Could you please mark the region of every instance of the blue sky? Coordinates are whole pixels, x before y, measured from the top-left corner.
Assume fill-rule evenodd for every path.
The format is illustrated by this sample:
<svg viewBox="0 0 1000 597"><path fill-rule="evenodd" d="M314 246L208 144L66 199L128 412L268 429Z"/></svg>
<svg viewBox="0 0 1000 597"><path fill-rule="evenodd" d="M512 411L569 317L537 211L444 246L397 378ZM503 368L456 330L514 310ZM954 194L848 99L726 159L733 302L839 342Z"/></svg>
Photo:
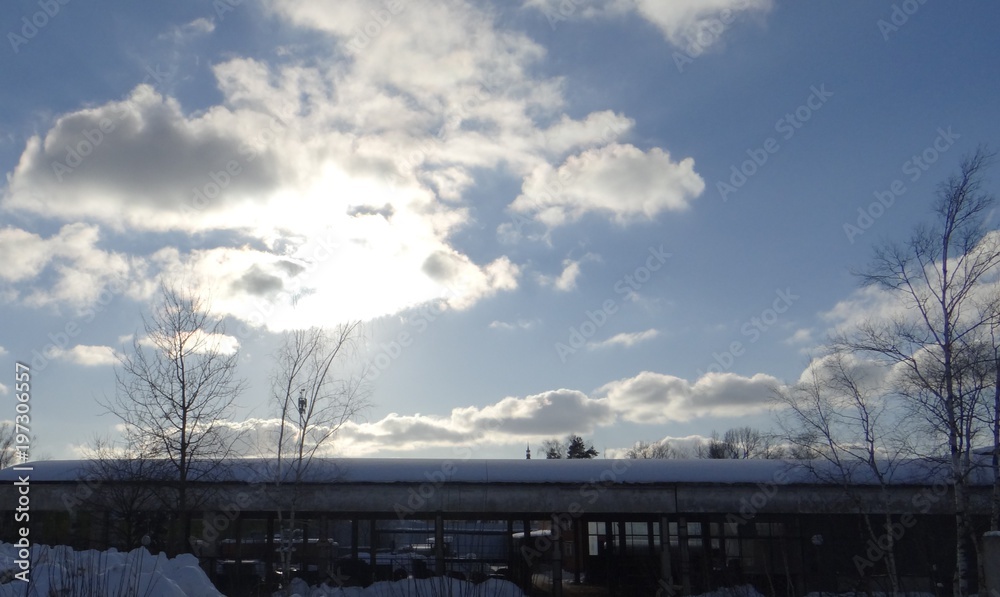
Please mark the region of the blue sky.
<svg viewBox="0 0 1000 597"><path fill-rule="evenodd" d="M136 333L160 283L188 284L209 295L242 352L241 373L250 381L234 421L268 419L267 377L282 330L363 319L368 345L359 360L377 368L366 417L344 428L333 452L346 455L443 456L472 443L482 457L520 457L525 443L578 432L610 455L640 439L684 438L744 424L770 428L770 386L796 382L831 329L878 310L883 303L860 289L849 271L863 267L879 239L902 238L928 214L936 184L955 171L961 156L1000 139L996 102L999 7L987 3L879 2L804 3L763 0L528 0L518 2L230 0L144 5L12 1L0 21L0 169L0 365L10 372L0 386L12 419L14 362L36 360L32 414L38 454L66 458L114 424L95 401L114 392L114 355Z"/></svg>

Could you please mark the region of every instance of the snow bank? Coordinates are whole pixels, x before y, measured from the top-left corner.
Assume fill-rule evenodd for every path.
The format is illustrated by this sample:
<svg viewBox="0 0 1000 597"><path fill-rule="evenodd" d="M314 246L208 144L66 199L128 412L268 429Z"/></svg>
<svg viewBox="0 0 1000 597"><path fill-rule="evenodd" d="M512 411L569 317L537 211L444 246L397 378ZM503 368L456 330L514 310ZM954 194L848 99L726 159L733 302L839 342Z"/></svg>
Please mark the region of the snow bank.
<svg viewBox="0 0 1000 597"><path fill-rule="evenodd" d="M867 593L859 591L857 592L833 593L828 593L810 592L804 597L891 597L892 593L876 592ZM899 592L900 597L934 597L933 593L919 592Z"/></svg>
<svg viewBox="0 0 1000 597"><path fill-rule="evenodd" d="M765 597L752 585L749 584L741 586L724 588L704 593L697 597Z"/></svg>
<svg viewBox="0 0 1000 597"><path fill-rule="evenodd" d="M355 587L330 587L326 585L311 587L299 579L294 579L291 584L292 595L299 597L480 597L523 597L524 593L514 584L504 580L493 579L477 584L448 577L434 577L426 579L408 579L391 582L377 582L365 588ZM284 593L276 592L273 597L283 597Z"/></svg>
<svg viewBox="0 0 1000 597"><path fill-rule="evenodd" d="M21 570L14 562L18 558L16 545L0 543L0 578L7 582L0 584L0 597L117 597L127 595L142 595L146 597L224 597L213 586L193 555L183 554L172 559L162 554L153 556L143 547L124 554L113 549L104 552L94 550L76 551L66 546L32 545L31 552L30 582L14 579L13 574Z"/></svg>

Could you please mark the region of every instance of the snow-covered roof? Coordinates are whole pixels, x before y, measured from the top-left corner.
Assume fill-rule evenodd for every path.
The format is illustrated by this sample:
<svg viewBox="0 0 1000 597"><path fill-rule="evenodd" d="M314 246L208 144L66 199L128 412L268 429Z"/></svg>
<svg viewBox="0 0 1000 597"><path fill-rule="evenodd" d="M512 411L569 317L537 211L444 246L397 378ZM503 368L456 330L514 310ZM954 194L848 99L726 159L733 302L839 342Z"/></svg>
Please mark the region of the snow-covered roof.
<svg viewBox="0 0 1000 597"><path fill-rule="evenodd" d="M796 484L830 483L832 469L826 462L812 461L811 467L802 461L766 460L721 460L701 459L679 460L615 460L603 459L556 460L339 458L314 460L303 481L317 483L441 483L540 484L551 483L574 484L599 483L626 484L755 484L759 483ZM30 468L31 482L71 482L88 477L88 460L51 460L23 464L18 467ZM276 478L274 461L255 459L238 459L227 462L215 479L222 481L254 483ZM947 479L947 470L938 463L921 460L911 460L897 465L890 478L894 485L928 485ZM868 469L858 468L851 476L853 484L878 484ZM10 482L27 473L11 467L0 471L0 482ZM988 471L982 470L976 483L989 484Z"/></svg>

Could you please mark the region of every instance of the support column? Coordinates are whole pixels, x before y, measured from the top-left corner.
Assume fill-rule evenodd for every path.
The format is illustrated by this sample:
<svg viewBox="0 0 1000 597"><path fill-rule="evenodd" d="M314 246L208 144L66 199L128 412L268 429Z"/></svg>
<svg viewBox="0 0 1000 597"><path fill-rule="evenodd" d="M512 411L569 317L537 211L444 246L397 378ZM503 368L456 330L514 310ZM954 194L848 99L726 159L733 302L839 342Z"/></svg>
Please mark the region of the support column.
<svg viewBox="0 0 1000 597"><path fill-rule="evenodd" d="M984 575L983 583L986 595L993 595L1000 594L1000 537L991 533L987 533L982 537L983 547Z"/></svg>
<svg viewBox="0 0 1000 597"><path fill-rule="evenodd" d="M530 593L533 586L531 563L527 558L523 557L524 552L521 552L521 566L524 571L522 582L522 587L525 593ZM534 547L531 538L531 529L530 520L523 519L524 546L529 547Z"/></svg>
<svg viewBox="0 0 1000 597"><path fill-rule="evenodd" d="M355 518L351 520L351 555L352 559L357 560L359 557L359 521Z"/></svg>
<svg viewBox="0 0 1000 597"><path fill-rule="evenodd" d="M562 597L562 535L560 534L558 540L552 540L552 597ZM553 538L550 534L549 539Z"/></svg>
<svg viewBox="0 0 1000 597"><path fill-rule="evenodd" d="M682 591L684 595L691 595L690 566L688 542L687 518L682 516L678 520L678 533L681 571L680 569Z"/></svg>
<svg viewBox="0 0 1000 597"><path fill-rule="evenodd" d="M604 521L604 536L603 540L605 544L604 555L604 567L605 581L609 595L613 595L613 577L615 573L614 567L615 557L615 534L613 531L613 523L610 521Z"/></svg>
<svg viewBox="0 0 1000 597"><path fill-rule="evenodd" d="M369 522L369 558L373 577L373 581L377 580L376 575L377 571L376 544L376 536L377 532L375 519L371 519Z"/></svg>
<svg viewBox="0 0 1000 597"><path fill-rule="evenodd" d="M660 521L660 532L659 537L661 545L660 558L660 586L666 588L672 595L673 587L673 582L671 566L671 558L669 536L669 522L666 516L661 516Z"/></svg>
<svg viewBox="0 0 1000 597"><path fill-rule="evenodd" d="M266 531L266 542L265 565L265 579L269 582L273 581L274 565L274 529L275 515L272 511L267 514Z"/></svg>
<svg viewBox="0 0 1000 597"><path fill-rule="evenodd" d="M234 565L235 573L238 579L236 582L238 587L242 586L243 569L242 560L242 513L238 512L236 517L233 522L235 538L235 544ZM224 557L226 554L219 554Z"/></svg>
<svg viewBox="0 0 1000 597"><path fill-rule="evenodd" d="M435 516L435 552L436 574L442 577L445 573L444 534L443 516L439 514Z"/></svg>
<svg viewBox="0 0 1000 597"><path fill-rule="evenodd" d="M584 549L588 546L587 542L587 538L588 523L579 518L574 521L573 528L574 543L575 541L574 552L575 567L574 574L574 584L580 585L581 581L581 572L583 567L584 557Z"/></svg>
<svg viewBox="0 0 1000 597"><path fill-rule="evenodd" d="M622 585L629 586L629 584L622 582L630 576L627 574L626 565L630 558L627 547L626 521L620 519L617 524L618 528L618 540L619 548L617 554L615 570L615 583L617 591L622 591Z"/></svg>

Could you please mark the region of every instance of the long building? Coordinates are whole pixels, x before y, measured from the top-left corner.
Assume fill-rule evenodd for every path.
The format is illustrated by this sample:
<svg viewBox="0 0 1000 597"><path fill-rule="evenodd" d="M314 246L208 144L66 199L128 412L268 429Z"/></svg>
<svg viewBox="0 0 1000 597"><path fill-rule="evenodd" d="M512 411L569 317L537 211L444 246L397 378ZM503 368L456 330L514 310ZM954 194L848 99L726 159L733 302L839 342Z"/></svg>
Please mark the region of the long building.
<svg viewBox="0 0 1000 597"><path fill-rule="evenodd" d="M751 584L764 595L799 596L812 591L889 590L886 572L891 551L903 590L948 595L954 566L954 498L946 471L932 462L910 461L892 469L892 482L882 485L862 469L845 478L822 463L764 460L557 460L335 459L314 462L298 482L277 482L272 461L233 460L189 487L187 501L191 525L186 547L200 557L219 587L233 595L276 579L283 553L289 553L290 571L311 581L361 584L392 577L448 574L473 580L495 577L511 579L533 595L691 595L726 587ZM170 513L178 485L169 478L95 472L133 468L95 467L86 461L43 461L0 471L0 539L14 543L26 527L32 542L88 548L172 548L176 543L178 519ZM982 469L973 484L971 510L979 535L987 528L992 478ZM294 532L281 534L294 510Z"/></svg>

